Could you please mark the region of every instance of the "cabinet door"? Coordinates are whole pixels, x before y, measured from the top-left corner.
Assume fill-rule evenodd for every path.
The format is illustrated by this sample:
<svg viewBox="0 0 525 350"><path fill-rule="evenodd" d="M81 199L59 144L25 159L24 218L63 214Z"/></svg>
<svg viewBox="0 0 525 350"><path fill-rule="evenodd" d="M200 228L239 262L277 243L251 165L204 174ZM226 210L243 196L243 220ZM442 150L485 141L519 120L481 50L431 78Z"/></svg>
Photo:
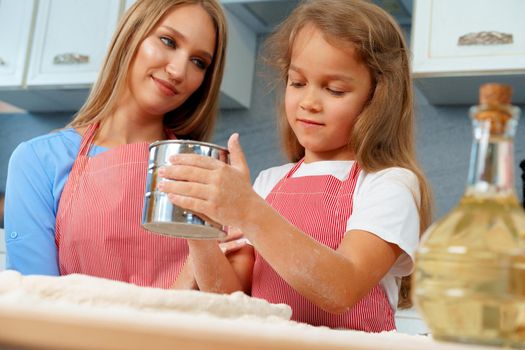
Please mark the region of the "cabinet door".
<svg viewBox="0 0 525 350"><path fill-rule="evenodd" d="M525 12L525 1L521 0L417 0L415 10L413 29L414 72L424 74L435 73L440 74L462 72L512 71L525 68L525 27L523 19ZM477 34L480 39L484 31L486 37L496 32L512 35L513 43L487 44L474 44L467 45L459 43L459 37L470 34Z"/></svg>
<svg viewBox="0 0 525 350"><path fill-rule="evenodd" d="M36 21L33 42L33 49L31 55L27 81L27 86L71 86L78 87L90 85L94 82L119 18L121 1L117 0L40 0Z"/></svg>
<svg viewBox="0 0 525 350"><path fill-rule="evenodd" d="M33 16L34 0L0 0L0 87L11 87L22 86L26 59Z"/></svg>
<svg viewBox="0 0 525 350"><path fill-rule="evenodd" d="M525 11L525 1L521 0L416 0L412 26L413 77L420 90L431 104L447 104L470 105L478 103L478 94L479 86L488 82L498 82L511 85L514 91L512 100L516 103L525 103L525 26L522 18ZM467 38L468 42L460 41L460 38Z"/></svg>

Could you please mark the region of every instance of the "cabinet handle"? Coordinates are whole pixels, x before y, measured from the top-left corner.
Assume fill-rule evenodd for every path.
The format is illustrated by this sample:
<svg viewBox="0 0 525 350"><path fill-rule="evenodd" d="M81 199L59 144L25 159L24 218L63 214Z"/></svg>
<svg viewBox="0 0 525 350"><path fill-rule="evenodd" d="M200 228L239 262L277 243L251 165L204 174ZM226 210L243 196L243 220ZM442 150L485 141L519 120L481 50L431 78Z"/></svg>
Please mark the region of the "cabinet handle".
<svg viewBox="0 0 525 350"><path fill-rule="evenodd" d="M8 64L0 57L0 66L4 66Z"/></svg>
<svg viewBox="0 0 525 350"><path fill-rule="evenodd" d="M512 34L494 31L482 31L480 32L475 32L466 34L459 37L458 42L458 46L481 45L492 45L513 44L513 36Z"/></svg>
<svg viewBox="0 0 525 350"><path fill-rule="evenodd" d="M62 65L81 64L85 64L89 63L90 58L89 55L84 55L76 53L63 53L65 54L60 54L55 56L53 60L53 63L57 65Z"/></svg>

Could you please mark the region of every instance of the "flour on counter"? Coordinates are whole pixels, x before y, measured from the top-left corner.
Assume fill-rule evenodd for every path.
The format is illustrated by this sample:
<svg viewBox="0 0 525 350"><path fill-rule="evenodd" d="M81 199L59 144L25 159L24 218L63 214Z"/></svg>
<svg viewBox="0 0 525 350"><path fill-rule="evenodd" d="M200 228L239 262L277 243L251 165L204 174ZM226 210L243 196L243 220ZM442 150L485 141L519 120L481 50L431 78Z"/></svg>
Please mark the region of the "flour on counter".
<svg viewBox="0 0 525 350"><path fill-rule="evenodd" d="M43 344L51 339L63 337L65 328L81 325L83 338L78 338L78 343L73 344L75 349L86 349L85 342L108 333L101 330L129 331L130 336L138 334L149 342L161 337L169 344L173 341L177 341L189 350L206 348L218 341L225 348L236 350L255 348L278 350L286 349L351 350L479 350L480 346L470 346L458 344L436 342L431 337L402 334L395 332L369 333L350 330L336 330L325 327L316 327L290 320L291 310L287 305L277 305L239 293L223 295L192 291L168 290L144 287L82 275L72 275L59 277L39 276L23 276L13 271L0 272L0 330L0 344L7 341L28 349L33 344ZM34 340L22 331L16 337L6 330L13 320L17 322L21 320L30 320L29 325L43 319L46 324L46 335L35 332ZM18 333L20 323L15 323L14 330ZM112 339L121 345L126 342L120 339ZM135 349L144 349L135 345Z"/></svg>
<svg viewBox="0 0 525 350"><path fill-rule="evenodd" d="M158 288L142 287L131 284L91 276L76 274L57 277L36 275L23 276L17 271L0 271L0 301L8 299L14 302L19 298L22 303L33 302L53 302L100 307L113 307L118 306L162 313L177 312L198 314L202 313L221 318L236 318L250 316L261 318L273 318L289 320L291 316L291 310L289 306L284 304L272 304L262 299L250 297L241 292L236 292L232 294L218 294L187 290L167 290Z"/></svg>

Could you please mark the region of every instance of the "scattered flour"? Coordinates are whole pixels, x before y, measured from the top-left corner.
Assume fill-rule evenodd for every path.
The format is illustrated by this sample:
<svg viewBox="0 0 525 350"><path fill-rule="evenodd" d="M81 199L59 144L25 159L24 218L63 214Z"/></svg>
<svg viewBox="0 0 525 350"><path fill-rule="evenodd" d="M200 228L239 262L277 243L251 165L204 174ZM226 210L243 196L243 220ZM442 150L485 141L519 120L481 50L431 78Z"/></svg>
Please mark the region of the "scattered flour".
<svg viewBox="0 0 525 350"><path fill-rule="evenodd" d="M271 304L264 300L250 297L241 292L237 292L229 295L187 290L169 290L157 288L141 287L132 284L84 275L75 274L57 277L45 276L22 276L17 272L8 270L0 273L0 300L10 300L11 302L32 303L43 302L80 305L98 307L127 307L133 309L158 313L169 313L178 312L198 314L202 313L221 318L237 318L247 316L253 316L259 318L273 318L289 320L291 316L291 308L284 304Z"/></svg>
<svg viewBox="0 0 525 350"><path fill-rule="evenodd" d="M58 319L67 322L85 324L85 336L97 336L96 330L91 325L96 324L111 329L117 325L124 326L132 332L143 332L145 338L154 331L166 335L182 334L193 339L218 339L232 350L250 348L257 344L266 349L314 349L333 350L337 349L412 350L472 350L481 348L457 344L435 342L431 337L406 335L395 332L371 333L347 330L335 330L324 327L316 327L292 321L290 307L283 304L271 304L263 300L250 297L240 292L229 295L223 295L193 291L167 290L145 287L83 275L71 275L58 277L42 276L22 276L14 271L0 272L0 325L6 326L13 315L34 318ZM57 322L55 328L57 338L62 335L64 325ZM19 345L29 345L25 337L21 337ZM2 332L0 332L0 345L2 342Z"/></svg>

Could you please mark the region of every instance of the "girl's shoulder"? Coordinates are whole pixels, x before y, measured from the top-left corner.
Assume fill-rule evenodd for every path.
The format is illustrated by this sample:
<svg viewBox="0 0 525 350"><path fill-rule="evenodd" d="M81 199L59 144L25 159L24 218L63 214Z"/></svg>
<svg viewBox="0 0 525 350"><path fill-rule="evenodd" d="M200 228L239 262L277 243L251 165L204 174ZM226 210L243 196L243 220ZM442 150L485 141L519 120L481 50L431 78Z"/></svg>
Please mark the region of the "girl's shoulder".
<svg viewBox="0 0 525 350"><path fill-rule="evenodd" d="M390 167L374 172L363 172L363 183L367 183L371 185L376 185L379 183L397 183L401 184L410 188L418 187L419 181L415 173L409 169L400 167Z"/></svg>
<svg viewBox="0 0 525 350"><path fill-rule="evenodd" d="M292 169L295 163L288 163L283 165L270 168L264 170L259 173L254 182L253 188L261 197L266 198L266 197L280 180Z"/></svg>
<svg viewBox="0 0 525 350"><path fill-rule="evenodd" d="M363 171L360 179L358 180L357 191L360 197L367 196L371 197L376 196L383 197L389 195L393 198L401 198L406 197L407 199L414 198L418 203L420 199L420 191L419 180L416 174L412 171L406 168L398 167L389 167L376 172L367 173Z"/></svg>

